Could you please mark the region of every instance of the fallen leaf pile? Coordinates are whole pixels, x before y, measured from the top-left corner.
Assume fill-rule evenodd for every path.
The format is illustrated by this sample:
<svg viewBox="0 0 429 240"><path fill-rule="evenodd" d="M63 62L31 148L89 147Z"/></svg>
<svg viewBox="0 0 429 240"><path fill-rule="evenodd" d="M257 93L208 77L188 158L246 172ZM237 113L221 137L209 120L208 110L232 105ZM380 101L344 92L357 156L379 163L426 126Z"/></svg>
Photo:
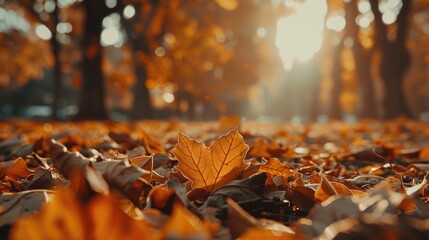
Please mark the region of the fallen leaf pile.
<svg viewBox="0 0 429 240"><path fill-rule="evenodd" d="M0 123L0 234L2 239L254 239L262 238L275 239L429 239L429 124L402 119L389 122L365 121L353 124L334 122L323 124L296 125L284 123L241 122L237 117L222 117L219 122L195 122L191 123L150 121L126 123L111 122L47 123L19 120Z"/></svg>

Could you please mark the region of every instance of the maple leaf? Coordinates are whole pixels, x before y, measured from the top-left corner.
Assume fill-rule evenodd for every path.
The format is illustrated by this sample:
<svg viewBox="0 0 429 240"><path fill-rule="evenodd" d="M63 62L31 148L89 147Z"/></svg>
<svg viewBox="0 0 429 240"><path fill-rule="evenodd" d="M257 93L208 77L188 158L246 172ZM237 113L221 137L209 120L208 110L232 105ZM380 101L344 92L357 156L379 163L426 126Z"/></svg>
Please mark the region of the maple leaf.
<svg viewBox="0 0 429 240"><path fill-rule="evenodd" d="M217 139L208 147L198 141L194 140L183 134L180 134L178 142L176 146L172 151L179 162L178 168L187 178L192 180L192 188L204 188L208 193L212 193L227 183L238 178L244 168L248 166L243 161L243 160L249 148L247 144L244 143L243 138L238 131L238 129L234 129L225 135Z"/></svg>

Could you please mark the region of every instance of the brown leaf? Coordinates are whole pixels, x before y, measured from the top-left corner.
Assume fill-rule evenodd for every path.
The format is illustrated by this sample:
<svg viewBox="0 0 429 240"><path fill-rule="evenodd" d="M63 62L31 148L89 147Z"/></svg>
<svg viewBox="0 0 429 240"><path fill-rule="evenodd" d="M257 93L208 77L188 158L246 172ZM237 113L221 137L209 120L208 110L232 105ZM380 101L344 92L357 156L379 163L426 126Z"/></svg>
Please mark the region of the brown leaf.
<svg viewBox="0 0 429 240"><path fill-rule="evenodd" d="M182 134L179 135L179 140L176 146L172 151L175 156L179 161L178 169L188 178L192 180L192 188L204 188L208 193L212 193L227 183L239 177L243 169L247 166L243 161L245 155L249 148L244 142L242 137L236 128L226 135L221 137L216 140L208 147L201 143Z"/></svg>
<svg viewBox="0 0 429 240"><path fill-rule="evenodd" d="M209 196L203 207L214 207L219 208L226 204L226 198L230 198L237 202L262 199L263 194L265 187L265 182L267 178L267 173L261 173L246 179L235 180L227 184L216 191Z"/></svg>
<svg viewBox="0 0 429 240"><path fill-rule="evenodd" d="M345 197L341 198L337 198L327 202L327 204L319 205L312 210L309 215L305 218L300 219L297 224L297 232L302 237L298 239L313 239L320 234L332 223L345 218L358 215L360 212L359 206L350 199L352 198Z"/></svg>
<svg viewBox="0 0 429 240"><path fill-rule="evenodd" d="M41 209L43 204L49 200L52 196L53 191L45 190L31 190L29 191L22 191L18 193L3 193L0 197L0 227L14 223L17 220L33 212Z"/></svg>
<svg viewBox="0 0 429 240"><path fill-rule="evenodd" d="M232 115L228 116L224 115L221 115L219 119L219 130L222 131L230 130L235 128L239 128L241 123L240 118L238 115Z"/></svg>
<svg viewBox="0 0 429 240"><path fill-rule="evenodd" d="M239 206L238 204L231 199L227 199L228 209L228 227L231 233L231 236L235 239L239 237L241 239L254 239L253 232L256 236L275 237L273 236L282 237L280 239L293 239L294 233L290 228L278 222L271 220L259 219L261 220L256 219Z"/></svg>
<svg viewBox="0 0 429 240"><path fill-rule="evenodd" d="M139 139L143 142L143 146L144 145L146 150L149 154L158 153L165 153L165 150L159 141L156 140L144 131L142 129L138 128Z"/></svg>
<svg viewBox="0 0 429 240"><path fill-rule="evenodd" d="M322 180L315 193L315 199L316 199L322 202L326 200L330 197L335 195L348 196L353 195L353 193L344 185L340 183L334 182L329 182L329 181L322 173L322 176L321 174Z"/></svg>
<svg viewBox="0 0 429 240"><path fill-rule="evenodd" d="M45 207L38 213L18 220L11 230L10 239L92 239L96 240L109 239L151 239L150 231L143 222L132 219L123 212L111 198L99 195L94 197L86 204L82 204L76 196L74 192L69 189L62 189L56 194L51 202L47 203Z"/></svg>
<svg viewBox="0 0 429 240"><path fill-rule="evenodd" d="M231 235L234 239L238 237L246 231L247 229L255 227L260 226L260 224L257 219L256 219L240 207L236 202L231 199L227 199L228 209L228 220L229 218L228 224L229 230L230 228Z"/></svg>
<svg viewBox="0 0 429 240"><path fill-rule="evenodd" d="M301 210L307 212L314 206L315 202L315 192L316 191L311 188L303 186L298 186L293 190L293 194L292 198L295 205Z"/></svg>
<svg viewBox="0 0 429 240"><path fill-rule="evenodd" d="M52 168L48 169L38 166L40 167L37 167L34 173L27 176L26 178L19 182L20 186L24 189L51 189L58 185L62 185L66 183L66 181L59 176L59 174L56 169Z"/></svg>
<svg viewBox="0 0 429 240"><path fill-rule="evenodd" d="M279 159L275 158L270 158L266 163L261 165L259 169L259 172L266 172L272 175L273 176L277 176L290 177L294 175L294 171L291 170L291 166L290 165L281 163Z"/></svg>
<svg viewBox="0 0 429 240"><path fill-rule="evenodd" d="M181 204L175 204L172 214L162 229L162 239L173 239L171 238L180 239L210 239L211 235L210 231L197 216L194 215Z"/></svg>
<svg viewBox="0 0 429 240"><path fill-rule="evenodd" d="M250 149L248 154L250 155L248 156L259 157L263 157L268 159L274 157L291 157L290 150L289 148L285 146L281 146L275 142L269 142L263 138L258 138L254 143Z"/></svg>
<svg viewBox="0 0 429 240"><path fill-rule="evenodd" d="M425 160L423 159L429 159L429 147L424 147L420 149L419 155L419 159Z"/></svg>
<svg viewBox="0 0 429 240"><path fill-rule="evenodd" d="M420 183L414 186L406 188L405 186L404 189L407 196L412 197L414 197L422 194L423 191L428 184L427 178L428 180L429 176L429 172L423 179ZM402 185L403 187L403 184Z"/></svg>
<svg viewBox="0 0 429 240"><path fill-rule="evenodd" d="M111 198L99 195L91 199L87 206L87 210L92 224L92 228L87 230L90 231L92 239L98 240L109 239L153 239L149 228L144 222L135 220L126 215L116 204Z"/></svg>
<svg viewBox="0 0 429 240"><path fill-rule="evenodd" d="M26 161L22 158L20 157L16 159L10 167L5 170L4 175L14 180L16 180L24 178L33 173L35 171L30 171L27 167Z"/></svg>
<svg viewBox="0 0 429 240"><path fill-rule="evenodd" d="M84 212L81 204L76 198L71 190L63 190L60 194L56 194L52 202L46 205L40 213L19 219L12 228L9 238L13 240L26 239L84 239L88 237L86 232L87 226L85 218L83 216ZM49 226L51 226L48 231L45 229Z"/></svg>
<svg viewBox="0 0 429 240"><path fill-rule="evenodd" d="M94 168L98 170L109 185L121 191L138 207L142 207L142 196L146 196L151 187L150 184L151 175L152 171L145 170L137 166L124 161L116 160L107 160L99 162L93 162L80 154L68 152L66 147L52 139L51 146L51 151L52 161L55 167L66 177L70 177L70 174L73 170L84 171L87 166L91 163ZM152 166L150 160L148 166Z"/></svg>
<svg viewBox="0 0 429 240"><path fill-rule="evenodd" d="M267 229L260 227L254 227L246 230L243 234L239 236L239 239L247 240L256 239L271 239L275 240L276 239L281 240L285 240L292 239L290 240L296 239L296 238L295 234L283 232Z"/></svg>

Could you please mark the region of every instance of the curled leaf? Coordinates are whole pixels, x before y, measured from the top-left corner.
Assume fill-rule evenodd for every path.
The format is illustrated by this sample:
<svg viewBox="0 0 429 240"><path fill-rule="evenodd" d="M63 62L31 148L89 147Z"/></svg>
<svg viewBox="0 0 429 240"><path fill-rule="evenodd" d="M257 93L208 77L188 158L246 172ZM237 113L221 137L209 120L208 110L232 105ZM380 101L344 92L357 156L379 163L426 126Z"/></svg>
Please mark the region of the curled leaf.
<svg viewBox="0 0 429 240"><path fill-rule="evenodd" d="M0 197L0 227L6 225L13 224L16 220L42 208L43 204L49 200L52 196L52 191L46 190L31 190L29 191L24 191L17 193L3 193Z"/></svg>
<svg viewBox="0 0 429 240"><path fill-rule="evenodd" d="M340 183L335 182L331 182L322 174L321 173L322 180L315 193L314 198L322 202L328 199L329 197L337 195L344 196L349 196L354 194L344 185Z"/></svg>
<svg viewBox="0 0 429 240"><path fill-rule="evenodd" d="M72 170L84 171L89 164L91 163L93 167L99 171L108 184L124 193L136 206L141 207L142 201L142 197L147 195L151 187L150 184L151 175L152 171L145 170L135 165L130 164L126 161L114 160L109 160L98 162L91 161L79 153L74 153L68 152L66 147L52 139L51 144L51 151L52 161L54 165L64 176L69 177ZM147 165L151 167L153 165L149 164Z"/></svg>

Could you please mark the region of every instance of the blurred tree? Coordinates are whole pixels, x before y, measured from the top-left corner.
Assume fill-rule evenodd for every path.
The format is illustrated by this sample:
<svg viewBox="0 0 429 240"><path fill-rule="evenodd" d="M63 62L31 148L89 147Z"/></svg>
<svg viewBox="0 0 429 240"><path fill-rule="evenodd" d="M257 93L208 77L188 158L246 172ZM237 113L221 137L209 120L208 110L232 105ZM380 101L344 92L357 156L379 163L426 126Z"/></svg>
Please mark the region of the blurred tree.
<svg viewBox="0 0 429 240"><path fill-rule="evenodd" d="M154 46L161 44L163 32L165 31L162 25L164 24L166 14L165 9L168 5L168 1L148 0L141 1L124 1L123 4L129 4L125 7L133 8L135 12L135 16L128 16L123 14L124 19L123 20L125 28L131 47L133 56L134 68L134 72L136 79L133 89L134 95L132 109L130 115L131 119L139 119L144 117L149 118L153 115L153 111L150 98L150 93L146 83L148 76L147 64L153 56L154 50Z"/></svg>
<svg viewBox="0 0 429 240"><path fill-rule="evenodd" d="M76 118L83 119L105 119L108 117L105 103L104 78L101 65L103 50L101 46L100 39L102 28L102 21L110 12L110 10L103 1L84 0L82 3L85 10L85 16L81 50L83 59L81 63L82 71L82 85L79 103L79 111Z"/></svg>
<svg viewBox="0 0 429 240"><path fill-rule="evenodd" d="M357 114L363 118L374 118L380 115L376 110L376 103L374 85L374 74L371 68L376 65L380 73L384 87L383 109L385 118L394 118L402 115L411 116L405 101L403 80L409 65L409 54L405 44L407 37L408 21L412 1L403 1L395 24L389 25L383 22L379 6L380 2L376 0L369 1L374 17L374 24L364 29L359 24L359 20L363 17L357 8L363 1L355 0L344 2L333 0L327 2L334 11L344 12L345 28L340 34L329 31L326 37L331 40L339 37L339 41L335 41L337 46L329 51L326 56L332 56L332 75L333 85L331 95L331 117L341 119L346 102L352 103L354 101L345 99L354 97L346 92L344 82L356 82L360 89L356 93L360 99L360 110ZM379 64L376 56L381 56L382 60Z"/></svg>
<svg viewBox="0 0 429 240"><path fill-rule="evenodd" d="M246 91L257 79L257 74L245 73L258 70L257 66L250 66L246 61L257 61L252 53L258 51L247 44L255 44L250 41L255 35L256 27L250 22L258 8L256 3L244 1L238 5L238 1L201 1L197 0L187 1L131 1L127 3L137 11L132 18L124 20L127 34L133 50L136 78L136 84L134 88L133 118L139 118L146 115L152 111L150 103L150 91L154 91L159 88L170 89L164 94L166 102L175 101L178 113L189 112L191 118L195 110L203 116L213 117L219 112L224 112L238 100L243 101L246 97ZM237 59L235 64L230 59ZM242 16L239 22L237 16Z"/></svg>
<svg viewBox="0 0 429 240"><path fill-rule="evenodd" d="M52 66L53 60L49 46L45 41L35 36L35 32L32 28L32 22L26 19L26 8L14 2L9 2L4 4L0 8L2 18L0 21L2 28L0 32L0 87L8 90L6 93L17 102L20 100L16 94L17 89L23 86L30 80L42 79L44 75L44 69ZM13 113L17 113L17 109L13 109ZM13 107L17 107L15 104Z"/></svg>
<svg viewBox="0 0 429 240"><path fill-rule="evenodd" d="M12 30L6 33L0 31L0 86L12 90L24 85L31 79L41 79L44 73L43 72L44 68L52 66L52 58L49 52L49 46L39 39L34 37L30 39L23 34L15 30Z"/></svg>
<svg viewBox="0 0 429 240"><path fill-rule="evenodd" d="M27 8L40 23L47 27L51 34L50 38L48 39L51 46L51 50L53 58L53 86L52 91L53 95L51 107L51 117L55 120L59 119L58 111L59 107L60 96L62 95L62 86L61 88L62 79L61 62L60 57L61 45L58 40L57 31L57 27L60 22L59 17L60 12L59 5L57 0L47 0L43 1L24 1Z"/></svg>
<svg viewBox="0 0 429 240"><path fill-rule="evenodd" d="M385 117L390 119L400 116L406 116L411 117L411 113L407 105L403 89L403 82L406 72L410 65L410 54L406 46L406 42L408 34L410 13L413 2L413 0L402 0L402 6L397 17L395 29L389 27L383 22L378 0L369 0L374 17L376 32L376 41L375 41L377 49L381 55L380 70L380 74L383 82L385 98L384 99L384 105Z"/></svg>
<svg viewBox="0 0 429 240"><path fill-rule="evenodd" d="M343 85L344 78L351 77L351 75L346 73L347 70L346 63L351 66L352 75L356 75L358 83L361 103L361 109L358 115L363 118L374 118L378 116L376 114L373 77L371 71L371 63L373 56L374 48L367 49L364 47L360 38L360 27L357 22L359 14L358 8L359 0L354 0L343 3L336 1L328 1L329 5L334 8L333 11L338 11L338 8L343 9L345 22L344 30L340 35L331 30L327 34L338 38L337 47L331 50L333 61L332 75L333 83L331 103L331 117L335 119L342 119L344 104L341 104ZM352 58L344 59L347 55L347 51L351 52ZM328 15L333 13L331 11ZM329 42L324 44L330 44Z"/></svg>
<svg viewBox="0 0 429 240"><path fill-rule="evenodd" d="M351 48L354 58L356 72L358 79L360 87L360 96L362 104L361 110L359 115L363 118L377 118L373 78L371 71L371 61L373 57L374 48L367 49L363 46L362 39L360 39L360 27L357 22L359 14L358 8L359 0L354 0L346 3L345 5L346 33L346 37L349 37L353 42Z"/></svg>

